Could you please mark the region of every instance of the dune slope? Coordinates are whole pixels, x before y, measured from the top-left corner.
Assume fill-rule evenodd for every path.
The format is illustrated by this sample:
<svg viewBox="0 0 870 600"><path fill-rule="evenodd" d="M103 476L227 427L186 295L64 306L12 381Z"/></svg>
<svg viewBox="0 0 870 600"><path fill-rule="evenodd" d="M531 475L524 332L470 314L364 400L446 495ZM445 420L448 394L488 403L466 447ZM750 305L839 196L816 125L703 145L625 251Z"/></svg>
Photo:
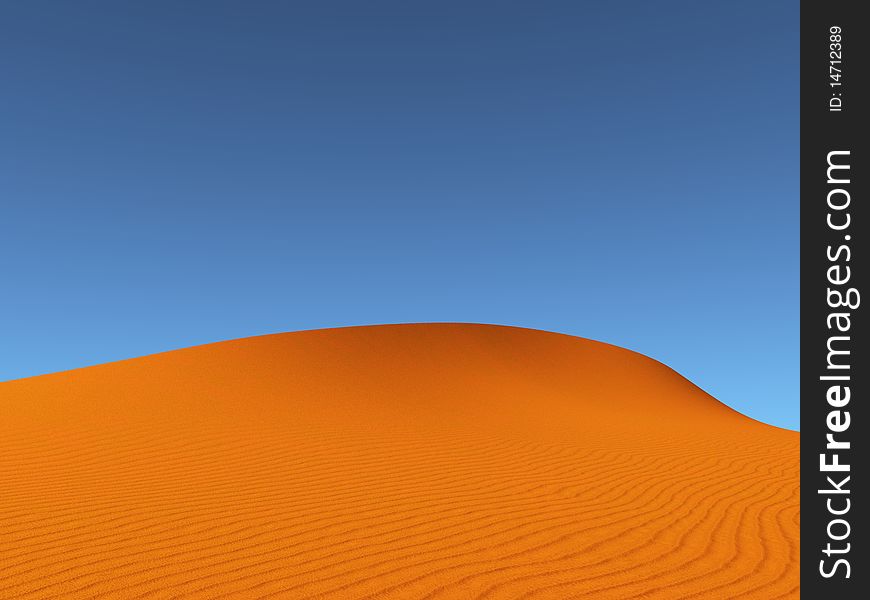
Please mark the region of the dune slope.
<svg viewBox="0 0 870 600"><path fill-rule="evenodd" d="M624 349L569 336L508 327L450 324L363 327L292 333L236 340L0 384L0 598L423 598L550 599L774 598L799 596L799 434L758 423L727 408L661 363Z"/></svg>

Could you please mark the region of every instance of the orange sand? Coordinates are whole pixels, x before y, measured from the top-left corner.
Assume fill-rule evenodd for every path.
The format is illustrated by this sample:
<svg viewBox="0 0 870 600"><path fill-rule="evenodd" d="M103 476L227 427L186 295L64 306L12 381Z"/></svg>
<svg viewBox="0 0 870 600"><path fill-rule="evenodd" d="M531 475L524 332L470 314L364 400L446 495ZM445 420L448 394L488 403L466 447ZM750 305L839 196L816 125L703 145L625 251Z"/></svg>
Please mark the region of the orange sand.
<svg viewBox="0 0 870 600"><path fill-rule="evenodd" d="M422 598L551 599L772 598L799 596L799 434L765 425L734 412L658 362L624 349L569 336L507 327L439 324L360 327L248 338L0 384L0 598Z"/></svg>

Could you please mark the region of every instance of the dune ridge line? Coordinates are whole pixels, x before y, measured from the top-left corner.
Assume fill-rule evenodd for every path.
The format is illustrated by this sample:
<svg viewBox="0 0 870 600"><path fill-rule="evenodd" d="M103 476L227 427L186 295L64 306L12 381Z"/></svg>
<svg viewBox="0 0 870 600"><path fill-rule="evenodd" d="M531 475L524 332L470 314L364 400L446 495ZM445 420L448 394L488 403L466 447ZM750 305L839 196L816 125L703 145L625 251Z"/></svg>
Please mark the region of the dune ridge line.
<svg viewBox="0 0 870 600"><path fill-rule="evenodd" d="M573 336L513 327L454 323L350 327L267 335L214 343L68 371L0 383L0 598L392 598L461 599L799 598L799 433L760 423L725 406L667 366L636 352Z"/></svg>

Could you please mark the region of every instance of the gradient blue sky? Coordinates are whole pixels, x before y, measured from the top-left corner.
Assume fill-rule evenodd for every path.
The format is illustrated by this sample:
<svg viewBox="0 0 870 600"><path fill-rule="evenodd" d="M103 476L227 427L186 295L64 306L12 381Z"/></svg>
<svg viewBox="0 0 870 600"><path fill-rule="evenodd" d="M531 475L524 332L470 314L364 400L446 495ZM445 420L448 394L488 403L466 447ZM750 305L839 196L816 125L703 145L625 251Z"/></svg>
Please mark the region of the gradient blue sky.
<svg viewBox="0 0 870 600"><path fill-rule="evenodd" d="M23 377L224 339L291 330L384 322L461 321L509 324L564 332L625 346L661 360L741 412L776 425L798 429L798 2L215 2L26 1L0 6L0 203L0 258L2 265L0 380Z"/></svg>

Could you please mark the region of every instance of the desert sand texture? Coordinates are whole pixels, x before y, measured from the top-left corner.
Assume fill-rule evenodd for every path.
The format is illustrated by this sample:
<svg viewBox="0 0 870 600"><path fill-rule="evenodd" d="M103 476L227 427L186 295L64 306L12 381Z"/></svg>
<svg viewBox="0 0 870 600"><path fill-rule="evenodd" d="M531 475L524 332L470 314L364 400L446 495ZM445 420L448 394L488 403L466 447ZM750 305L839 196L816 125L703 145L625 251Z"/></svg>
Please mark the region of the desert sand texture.
<svg viewBox="0 0 870 600"><path fill-rule="evenodd" d="M356 327L261 336L211 344L65 372L0 383L0 599L328 598L333 599L680 599L797 598L799 594L799 434L757 422L726 407L662 363L622 348L571 336L510 327L462 324L424 324Z"/></svg>

